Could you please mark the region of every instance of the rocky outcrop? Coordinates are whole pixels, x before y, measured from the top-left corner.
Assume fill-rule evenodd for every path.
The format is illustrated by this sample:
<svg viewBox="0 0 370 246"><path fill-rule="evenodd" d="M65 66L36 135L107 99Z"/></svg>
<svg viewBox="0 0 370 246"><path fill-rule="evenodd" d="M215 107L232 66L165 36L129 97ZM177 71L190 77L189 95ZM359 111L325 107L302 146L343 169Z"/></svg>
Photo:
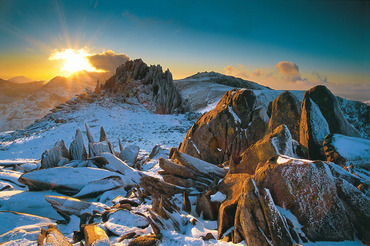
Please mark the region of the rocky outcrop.
<svg viewBox="0 0 370 246"><path fill-rule="evenodd" d="M108 91L114 93L122 94L127 97L136 97L138 101L151 110L161 114L182 113L188 111L187 103L183 100L179 92L173 83L172 75L169 70L163 72L160 65L155 66L153 65L149 66L140 59L133 60L135 61L130 60L118 67L115 75L108 79L104 87Z"/></svg>
<svg viewBox="0 0 370 246"><path fill-rule="evenodd" d="M339 106L338 100L332 92L325 86L320 85L310 89L310 90L306 91L305 96L311 99L319 108L329 127L331 133L336 133L354 137L360 137L359 133L356 129L351 126L345 118Z"/></svg>
<svg viewBox="0 0 370 246"><path fill-rule="evenodd" d="M300 136L299 141L308 151L308 158L315 160L326 160L322 144L326 135L330 133L329 125L322 114L318 106L305 94L304 99L302 103L302 112L300 122Z"/></svg>
<svg viewBox="0 0 370 246"><path fill-rule="evenodd" d="M47 230L41 229L41 231L38 236L37 243L37 245L41 245L39 246L46 245L65 246L72 246L72 245L57 228L57 227L53 225L49 225L48 229Z"/></svg>
<svg viewBox="0 0 370 246"><path fill-rule="evenodd" d="M65 145L63 140L61 140L56 142L54 146L50 149L46 151L42 154L41 161L41 168L50 168L58 166L58 164L64 157L64 159L68 159L69 157L69 153Z"/></svg>
<svg viewBox="0 0 370 246"><path fill-rule="evenodd" d="M72 160L86 160L87 156L87 154L86 149L84 144L83 135L79 127L76 131L75 139L72 142L69 148L69 159Z"/></svg>
<svg viewBox="0 0 370 246"><path fill-rule="evenodd" d="M276 155L280 155L295 156L294 152L293 147L292 137L289 130L286 125L280 125L271 133L263 138L243 152L241 156L241 163L230 162L230 173L245 173L254 174L258 165L258 164L263 165L267 160Z"/></svg>
<svg viewBox="0 0 370 246"><path fill-rule="evenodd" d="M85 245L88 246L100 245L103 246L111 246L110 241L107 235L104 230L97 226L92 224L90 224L85 226L84 227L84 231Z"/></svg>
<svg viewBox="0 0 370 246"><path fill-rule="evenodd" d="M240 155L245 149L259 140L263 135L266 129L269 119L264 108L257 106L257 100L253 91L243 89L239 90L234 89L226 93L217 105L215 109L204 114L199 118L187 133L179 147L179 151L213 164L220 164L232 158L238 159Z"/></svg>
<svg viewBox="0 0 370 246"><path fill-rule="evenodd" d="M267 133L271 133L275 128L284 123L288 128L291 134L293 139L299 141L299 129L301 113L300 102L296 96L290 92L286 91L280 95L272 102L271 107L271 114L270 119L267 130Z"/></svg>

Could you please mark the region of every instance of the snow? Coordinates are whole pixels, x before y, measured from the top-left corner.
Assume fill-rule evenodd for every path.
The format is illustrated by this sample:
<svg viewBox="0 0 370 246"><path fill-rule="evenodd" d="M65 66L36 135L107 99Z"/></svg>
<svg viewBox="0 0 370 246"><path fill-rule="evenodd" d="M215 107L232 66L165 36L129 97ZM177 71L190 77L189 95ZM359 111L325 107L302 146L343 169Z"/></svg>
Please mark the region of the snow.
<svg viewBox="0 0 370 246"><path fill-rule="evenodd" d="M333 134L332 143L338 153L343 157L348 160L366 159L370 159L370 140L366 139L351 137L338 134Z"/></svg>
<svg viewBox="0 0 370 246"><path fill-rule="evenodd" d="M241 120L240 119L237 115L233 110L232 107L228 106L228 110L233 117L235 121L236 124L239 124L237 123L241 124Z"/></svg>
<svg viewBox="0 0 370 246"><path fill-rule="evenodd" d="M211 197L211 201L214 202L218 202L223 203L221 202L225 201L226 197L227 196L219 191L218 190L215 194L210 196Z"/></svg>
<svg viewBox="0 0 370 246"><path fill-rule="evenodd" d="M322 114L318 106L309 98L311 105L310 116L308 120L310 121L312 136L314 139L315 143L319 144L321 145L326 135L328 135L330 132L328 124L326 120Z"/></svg>

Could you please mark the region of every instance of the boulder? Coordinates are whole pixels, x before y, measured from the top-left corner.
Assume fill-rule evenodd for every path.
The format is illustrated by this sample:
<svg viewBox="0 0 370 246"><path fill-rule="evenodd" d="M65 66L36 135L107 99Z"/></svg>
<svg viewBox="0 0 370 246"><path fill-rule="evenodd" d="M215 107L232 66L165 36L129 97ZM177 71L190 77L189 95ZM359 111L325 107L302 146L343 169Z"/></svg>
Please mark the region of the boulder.
<svg viewBox="0 0 370 246"><path fill-rule="evenodd" d="M154 246L159 245L160 242L158 238L157 239L155 235L143 235L145 236L140 236L132 240L128 245L129 246Z"/></svg>
<svg viewBox="0 0 370 246"><path fill-rule="evenodd" d="M48 229L47 230L41 229L41 231L39 235L37 240L38 244L36 244L41 246L44 245L63 246L72 246L72 245L65 237L57 228L57 227L53 225L49 225Z"/></svg>
<svg viewBox="0 0 370 246"><path fill-rule="evenodd" d="M340 134L330 134L325 137L324 144L324 150L328 161L339 165L343 167L352 165L356 169L364 169L370 172L370 140L342 135Z"/></svg>
<svg viewBox="0 0 370 246"><path fill-rule="evenodd" d="M160 179L155 178L150 176L145 176L140 179L140 186L147 192L153 196L160 197L171 197L175 194L180 194L187 190L185 190L179 187L160 180Z"/></svg>
<svg viewBox="0 0 370 246"><path fill-rule="evenodd" d="M290 132L292 136L292 138L298 141L299 139L299 131L301 112L300 102L296 96L288 91L286 91L280 95L272 102L271 107L271 114L270 119L267 130L267 134L271 133L275 128L282 124L286 125Z"/></svg>
<svg viewBox="0 0 370 246"><path fill-rule="evenodd" d="M290 211L297 219L302 226L302 230L310 241L332 241L353 240L353 229L339 198L333 176L328 166L324 163L320 161L315 162L295 159L284 156L279 156L269 160L269 162L255 172L254 179L259 190L264 189L268 189L275 204L280 207Z"/></svg>
<svg viewBox="0 0 370 246"><path fill-rule="evenodd" d="M50 149L45 151L42 155L41 160L41 168L50 168L58 166L60 160L67 158L69 158L69 154L67 148L66 148L63 140L61 140L56 142L54 146Z"/></svg>
<svg viewBox="0 0 370 246"><path fill-rule="evenodd" d="M72 160L86 160L87 158L87 154L86 149L84 143L82 131L81 131L79 127L76 131L75 139L72 142L69 148L69 159Z"/></svg>
<svg viewBox="0 0 370 246"><path fill-rule="evenodd" d="M109 239L107 235L104 230L97 226L92 224L90 224L84 226L84 231L85 245L88 246L92 246L96 245L103 246L110 246L111 244Z"/></svg>
<svg viewBox="0 0 370 246"><path fill-rule="evenodd" d="M119 157L121 160L126 162L127 164L128 165L132 167L134 166L137 160L137 159L140 149L137 145L129 145L120 152Z"/></svg>
<svg viewBox="0 0 370 246"><path fill-rule="evenodd" d="M269 119L263 106L257 106L257 100L253 91L243 89L237 90L233 89L225 94L214 109L204 114L198 119L187 133L179 147L179 151L189 155L213 164L220 164L232 158L237 158L245 149L259 140L263 135L266 129Z"/></svg>
<svg viewBox="0 0 370 246"><path fill-rule="evenodd" d="M326 120L328 124L331 133L336 133L354 137L361 137L359 132L348 123L343 114L339 106L338 100L335 96L327 87L322 85L317 86L312 88L305 93L305 97L310 98L319 108L323 116Z"/></svg>
<svg viewBox="0 0 370 246"><path fill-rule="evenodd" d="M308 155L309 159L316 160L326 160L322 144L324 139L330 132L329 126L326 120L322 114L319 108L311 98L305 94L302 104L302 110L300 122L300 136L299 141L308 151Z"/></svg>
<svg viewBox="0 0 370 246"><path fill-rule="evenodd" d="M245 173L254 174L259 163L263 164L272 157L276 155L285 155L294 157L295 155L293 149L292 137L288 128L286 125L280 125L272 132L251 146L243 152L241 156L242 158L240 163L230 162L230 173Z"/></svg>

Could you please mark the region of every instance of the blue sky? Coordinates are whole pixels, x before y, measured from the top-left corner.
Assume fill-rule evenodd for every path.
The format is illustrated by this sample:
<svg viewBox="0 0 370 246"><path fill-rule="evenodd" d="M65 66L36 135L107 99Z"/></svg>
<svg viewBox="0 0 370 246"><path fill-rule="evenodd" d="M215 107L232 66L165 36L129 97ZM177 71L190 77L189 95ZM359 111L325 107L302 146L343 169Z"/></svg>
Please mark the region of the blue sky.
<svg viewBox="0 0 370 246"><path fill-rule="evenodd" d="M244 1L113 1L52 1L0 0L0 77L5 78L20 75L45 79L55 73L60 65L52 62L47 59L53 50L71 48L77 49L88 48L91 53L100 53L106 50L127 54L131 59L140 58L151 64L159 64L171 70L175 78L182 78L201 71L215 71L245 78L279 89L303 89L319 83L326 83L329 88L341 95L362 100L369 100L370 76L370 3L366 1ZM279 62L293 63L300 69L294 78L278 69Z"/></svg>

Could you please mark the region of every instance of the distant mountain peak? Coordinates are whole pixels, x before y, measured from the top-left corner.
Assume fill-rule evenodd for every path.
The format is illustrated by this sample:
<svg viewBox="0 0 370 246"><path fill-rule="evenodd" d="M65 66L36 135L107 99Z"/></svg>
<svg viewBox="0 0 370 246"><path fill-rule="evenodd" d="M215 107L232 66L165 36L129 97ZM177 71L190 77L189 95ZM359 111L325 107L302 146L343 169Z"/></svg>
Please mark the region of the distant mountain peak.
<svg viewBox="0 0 370 246"><path fill-rule="evenodd" d="M17 76L13 77L7 80L14 83L28 83L36 81L36 80L23 76Z"/></svg>

